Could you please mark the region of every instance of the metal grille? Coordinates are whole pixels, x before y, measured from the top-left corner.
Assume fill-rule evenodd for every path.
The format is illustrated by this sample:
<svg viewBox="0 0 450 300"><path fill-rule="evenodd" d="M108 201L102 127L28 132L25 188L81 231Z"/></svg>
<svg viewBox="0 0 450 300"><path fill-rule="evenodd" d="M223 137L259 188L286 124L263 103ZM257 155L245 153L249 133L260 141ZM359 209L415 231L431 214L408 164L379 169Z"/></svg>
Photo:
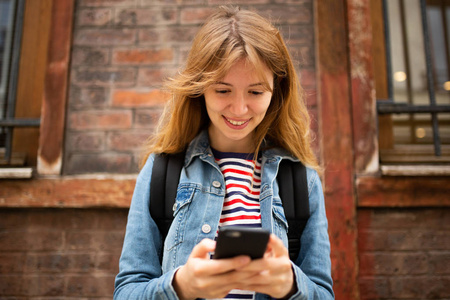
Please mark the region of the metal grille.
<svg viewBox="0 0 450 300"><path fill-rule="evenodd" d="M423 124L429 121L432 133L432 142L435 156L439 158L442 154L442 145L447 143L448 135L440 133L444 127L448 128L450 108L450 65L448 27L449 23L447 13L450 17L450 1L444 0L383 0L383 15L385 27L385 33L387 80L388 99L377 99L377 110L379 114L390 114L395 118L394 125L402 123L408 125L410 137L406 137L411 144L419 143L421 136L416 134Z"/></svg>
<svg viewBox="0 0 450 300"><path fill-rule="evenodd" d="M16 93L19 69L20 51L22 32L23 16L25 0L0 0L0 68L1 72L0 77L0 148L3 153L1 161L2 165L7 165L11 162L13 131L15 127L38 127L40 124L40 119L18 119L14 117L15 113Z"/></svg>

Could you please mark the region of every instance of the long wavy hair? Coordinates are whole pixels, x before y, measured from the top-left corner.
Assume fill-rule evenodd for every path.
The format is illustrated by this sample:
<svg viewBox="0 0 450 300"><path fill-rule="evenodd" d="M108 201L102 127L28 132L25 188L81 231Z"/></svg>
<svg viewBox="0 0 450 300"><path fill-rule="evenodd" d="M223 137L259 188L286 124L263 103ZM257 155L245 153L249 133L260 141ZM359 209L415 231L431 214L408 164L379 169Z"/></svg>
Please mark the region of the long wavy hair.
<svg viewBox="0 0 450 300"><path fill-rule="evenodd" d="M152 152L159 153L175 153L183 151L187 146L203 129L207 128L210 122L205 106L204 91L212 84L223 78L234 63L244 57L253 66L267 89L271 89L263 74L263 67L267 66L274 74L274 78L271 102L263 120L256 128L254 136L255 154L265 147L282 147L309 167L319 169L317 161L311 147L310 126L310 118L305 103L304 95L290 55L279 31L266 19L254 12L229 6L222 6L206 21L195 37L184 68L175 77L168 80L165 87L171 96L162 115L155 135L148 140L144 149L143 163Z"/></svg>

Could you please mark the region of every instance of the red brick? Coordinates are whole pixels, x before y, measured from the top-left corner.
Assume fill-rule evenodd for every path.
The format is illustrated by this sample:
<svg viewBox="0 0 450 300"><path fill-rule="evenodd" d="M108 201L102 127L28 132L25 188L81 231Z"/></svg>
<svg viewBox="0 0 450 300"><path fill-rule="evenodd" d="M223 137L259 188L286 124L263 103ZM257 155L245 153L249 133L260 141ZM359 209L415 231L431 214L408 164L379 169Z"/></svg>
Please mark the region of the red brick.
<svg viewBox="0 0 450 300"><path fill-rule="evenodd" d="M172 76L176 73L177 69L173 68L153 69L155 68L140 68L138 74L137 82L137 86L141 87L145 87L158 86L162 85L166 79Z"/></svg>
<svg viewBox="0 0 450 300"><path fill-rule="evenodd" d="M97 235L95 240L94 243L95 248L103 252L110 251L112 250L110 249L118 249L116 250L122 249L123 242L125 233L122 229L117 231L108 231L95 234Z"/></svg>
<svg viewBox="0 0 450 300"><path fill-rule="evenodd" d="M359 282L359 289L361 297L361 300L378 299L384 299L389 297L389 283L386 278L368 277L364 277L359 279L358 284Z"/></svg>
<svg viewBox="0 0 450 300"><path fill-rule="evenodd" d="M71 64L75 66L79 65L92 66L98 65L99 66L108 64L110 59L109 56L109 50L104 48L86 47L74 47L72 50Z"/></svg>
<svg viewBox="0 0 450 300"><path fill-rule="evenodd" d="M72 230L91 229L97 227L98 213L94 210L86 210L81 212L76 210L67 209L62 211L42 210L33 211L27 212L26 217L30 225L36 230L45 231L49 231L62 230L60 231ZM65 185L60 192L68 191L69 187ZM78 186L74 187L78 189Z"/></svg>
<svg viewBox="0 0 450 300"><path fill-rule="evenodd" d="M101 132L79 132L73 133L68 137L68 146L71 150L76 151L100 151L105 149L105 133Z"/></svg>
<svg viewBox="0 0 450 300"><path fill-rule="evenodd" d="M360 226L370 226L370 228L387 230L396 229L408 229L412 228L419 229L443 229L450 230L450 210L444 209L422 209L419 211L412 209L394 209L360 210L359 219L361 219L362 214L365 210L364 216L370 217L370 224L361 223Z"/></svg>
<svg viewBox="0 0 450 300"><path fill-rule="evenodd" d="M283 38L288 46L299 45L306 45L312 47L314 46L314 28L309 24L307 25L294 26L292 25L280 25L278 28L282 34Z"/></svg>
<svg viewBox="0 0 450 300"><path fill-rule="evenodd" d="M0 232L0 239L3 243L0 243L0 251L34 251L57 250L62 248L63 242L61 233L55 232L32 232L16 231L10 230L12 231Z"/></svg>
<svg viewBox="0 0 450 300"><path fill-rule="evenodd" d="M299 73L300 81L301 86L305 89L311 90L312 89L316 90L316 74L314 69L302 68Z"/></svg>
<svg viewBox="0 0 450 300"><path fill-rule="evenodd" d="M138 0L80 0L79 2L79 6L81 7L88 6L131 6L135 5Z"/></svg>
<svg viewBox="0 0 450 300"><path fill-rule="evenodd" d="M426 277L397 277L390 279L390 286L392 298L415 298L424 299L427 292L430 288L426 281Z"/></svg>
<svg viewBox="0 0 450 300"><path fill-rule="evenodd" d="M115 24L124 26L146 25L155 25L153 24L164 25L175 24L177 20L177 13L176 8L172 7L161 7L157 9L145 9L147 8L132 9L128 8L116 11Z"/></svg>
<svg viewBox="0 0 450 300"><path fill-rule="evenodd" d="M305 89L304 92L306 100L306 104L311 115L310 109L317 109L317 100L318 96L317 94L317 90L313 89ZM318 118L315 119L318 120Z"/></svg>
<svg viewBox="0 0 450 300"><path fill-rule="evenodd" d="M131 68L114 68L110 67L106 68L87 68L83 67L78 69L73 70L73 82L74 82L81 86L94 86L92 85L101 86L131 86L135 84L136 74L136 70Z"/></svg>
<svg viewBox="0 0 450 300"><path fill-rule="evenodd" d="M70 89L70 98L69 102L71 107L75 108L97 108L104 107L107 103L107 89L104 87L90 87L86 88L80 87L76 85L72 85Z"/></svg>
<svg viewBox="0 0 450 300"><path fill-rule="evenodd" d="M294 56L300 63L300 68L314 68L315 63L314 50L310 45L306 46L296 46L295 48L298 53Z"/></svg>
<svg viewBox="0 0 450 300"><path fill-rule="evenodd" d="M161 28L144 28L139 30L138 35L140 44L163 44L167 43L174 44L183 44L190 45L192 41L199 29L197 26L193 27L183 26L175 26L177 27Z"/></svg>
<svg viewBox="0 0 450 300"><path fill-rule="evenodd" d="M113 293L114 289L114 281L115 277L112 275L99 275L93 274L93 276L68 276L67 279L68 284L67 287L67 295L70 296L79 297L79 295L83 295L85 297L94 297L107 296L111 297Z"/></svg>
<svg viewBox="0 0 450 300"><path fill-rule="evenodd" d="M116 252L118 253L109 253L99 254L98 253L96 263L97 261L96 270L107 272L111 274L117 274L119 270L119 266L120 252Z"/></svg>
<svg viewBox="0 0 450 300"><path fill-rule="evenodd" d="M75 272L88 272L93 270L95 264L94 255L85 253L78 254L56 253L35 253L27 255L25 273L29 274L32 273L52 273Z"/></svg>
<svg viewBox="0 0 450 300"><path fill-rule="evenodd" d="M132 121L132 115L131 111L80 111L78 112L72 112L69 117L69 128L78 130L95 129L126 129L131 127Z"/></svg>
<svg viewBox="0 0 450 300"><path fill-rule="evenodd" d="M131 49L113 50L113 64L126 64L128 65L133 64L151 64L173 62L174 57L173 49L169 48L164 48L160 49Z"/></svg>
<svg viewBox="0 0 450 300"><path fill-rule="evenodd" d="M125 90L117 90L113 92L113 96L112 105L118 107L163 107L169 96L170 95L160 90L155 90L147 91Z"/></svg>
<svg viewBox="0 0 450 300"><path fill-rule="evenodd" d="M29 283L30 281L29 292L31 294L42 296L60 296L64 291L64 276L50 275L44 275L30 277Z"/></svg>
<svg viewBox="0 0 450 300"><path fill-rule="evenodd" d="M312 25L313 17L313 10L311 2L304 2L297 5L280 5L260 6L256 11L262 15L270 19L275 25L288 24L293 24Z"/></svg>
<svg viewBox="0 0 450 300"><path fill-rule="evenodd" d="M360 275L370 275L374 274L379 275L390 275L394 276L401 275L411 275L426 274L428 271L428 266L427 255L423 253L394 253L388 252L382 253L377 252L373 253L363 253L359 256L360 262ZM373 269L366 269L370 264Z"/></svg>
<svg viewBox="0 0 450 300"><path fill-rule="evenodd" d="M135 112L134 125L135 128L155 128L157 125L159 120L162 113L162 109L140 109Z"/></svg>
<svg viewBox="0 0 450 300"><path fill-rule="evenodd" d="M128 154L118 154L109 153L105 154L72 154L67 161L66 172L68 174L98 173L130 173L130 169L132 161L132 157Z"/></svg>
<svg viewBox="0 0 450 300"><path fill-rule="evenodd" d="M181 24L199 24L204 22L215 10L215 8L209 7L201 7L197 8L186 8L181 10L180 17Z"/></svg>
<svg viewBox="0 0 450 300"><path fill-rule="evenodd" d="M15 275L7 274L9 275L0 274L0 295L5 296L22 296L26 294L26 288L25 288L23 279L22 275Z"/></svg>
<svg viewBox="0 0 450 300"><path fill-rule="evenodd" d="M98 230L102 230L109 231L113 230L124 231L126 225L127 215L128 213L126 209L116 209L107 211L103 209L93 210L93 214L97 216L98 222L94 227ZM113 252L118 249L111 249Z"/></svg>
<svg viewBox="0 0 450 300"><path fill-rule="evenodd" d="M0 277L0 295L8 295L13 296L17 295L24 296L33 296L42 297L59 296L64 294L64 277L55 275L35 275L27 276L29 275L19 276L2 276L3 278Z"/></svg>
<svg viewBox="0 0 450 300"><path fill-rule="evenodd" d="M25 260L25 253L0 253L0 274L22 273L23 269Z"/></svg>
<svg viewBox="0 0 450 300"><path fill-rule="evenodd" d="M74 38L74 45L79 46L106 46L121 45L119 46L128 45L134 45L136 41L136 30L132 29L113 29L97 28L95 29L80 29L75 31Z"/></svg>
<svg viewBox="0 0 450 300"><path fill-rule="evenodd" d="M13 228L16 230L26 229L28 225L27 220L21 217L18 217L17 213L20 211L7 209L5 210L0 210L0 233L1 235L3 229L8 229Z"/></svg>
<svg viewBox="0 0 450 300"><path fill-rule="evenodd" d="M112 20L112 9L108 8L94 8L90 9L82 9L78 11L77 22L79 26L101 26L108 25Z"/></svg>
<svg viewBox="0 0 450 300"><path fill-rule="evenodd" d="M446 249L446 250L441 252L437 252L433 251L429 253L430 273L436 275L441 274L450 275L450 249Z"/></svg>
<svg viewBox="0 0 450 300"><path fill-rule="evenodd" d="M115 151L140 151L145 143L149 136L149 132L141 130L139 131L134 130L132 131L127 131L113 132L108 135L107 145L108 143L108 149Z"/></svg>

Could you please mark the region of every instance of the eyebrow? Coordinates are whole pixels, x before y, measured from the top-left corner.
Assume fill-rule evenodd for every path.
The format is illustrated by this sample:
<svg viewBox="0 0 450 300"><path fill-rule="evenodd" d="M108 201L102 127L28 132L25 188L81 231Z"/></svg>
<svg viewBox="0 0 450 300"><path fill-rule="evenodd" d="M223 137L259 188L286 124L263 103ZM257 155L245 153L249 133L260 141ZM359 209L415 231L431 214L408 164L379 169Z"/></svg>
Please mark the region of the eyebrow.
<svg viewBox="0 0 450 300"><path fill-rule="evenodd" d="M213 84L216 84L224 85L229 86L233 86L232 84L220 81L218 81ZM263 83L261 82L258 83L250 84L249 87L259 86L263 86Z"/></svg>

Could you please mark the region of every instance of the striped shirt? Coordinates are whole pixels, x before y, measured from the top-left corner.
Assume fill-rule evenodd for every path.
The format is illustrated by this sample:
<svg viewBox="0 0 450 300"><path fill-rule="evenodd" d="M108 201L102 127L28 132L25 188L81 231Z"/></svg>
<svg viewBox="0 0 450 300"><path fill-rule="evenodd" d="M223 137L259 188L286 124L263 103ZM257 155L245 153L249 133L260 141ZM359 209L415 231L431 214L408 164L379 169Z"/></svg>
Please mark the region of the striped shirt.
<svg viewBox="0 0 450 300"><path fill-rule="evenodd" d="M223 206L219 224L219 228L223 226L232 226L261 227L261 218L259 198L261 182L261 158L255 162L253 159L253 154L234 153L222 152L213 149L214 156L224 176L226 188L226 192ZM224 299L254 299L255 293L251 291L233 290Z"/></svg>

